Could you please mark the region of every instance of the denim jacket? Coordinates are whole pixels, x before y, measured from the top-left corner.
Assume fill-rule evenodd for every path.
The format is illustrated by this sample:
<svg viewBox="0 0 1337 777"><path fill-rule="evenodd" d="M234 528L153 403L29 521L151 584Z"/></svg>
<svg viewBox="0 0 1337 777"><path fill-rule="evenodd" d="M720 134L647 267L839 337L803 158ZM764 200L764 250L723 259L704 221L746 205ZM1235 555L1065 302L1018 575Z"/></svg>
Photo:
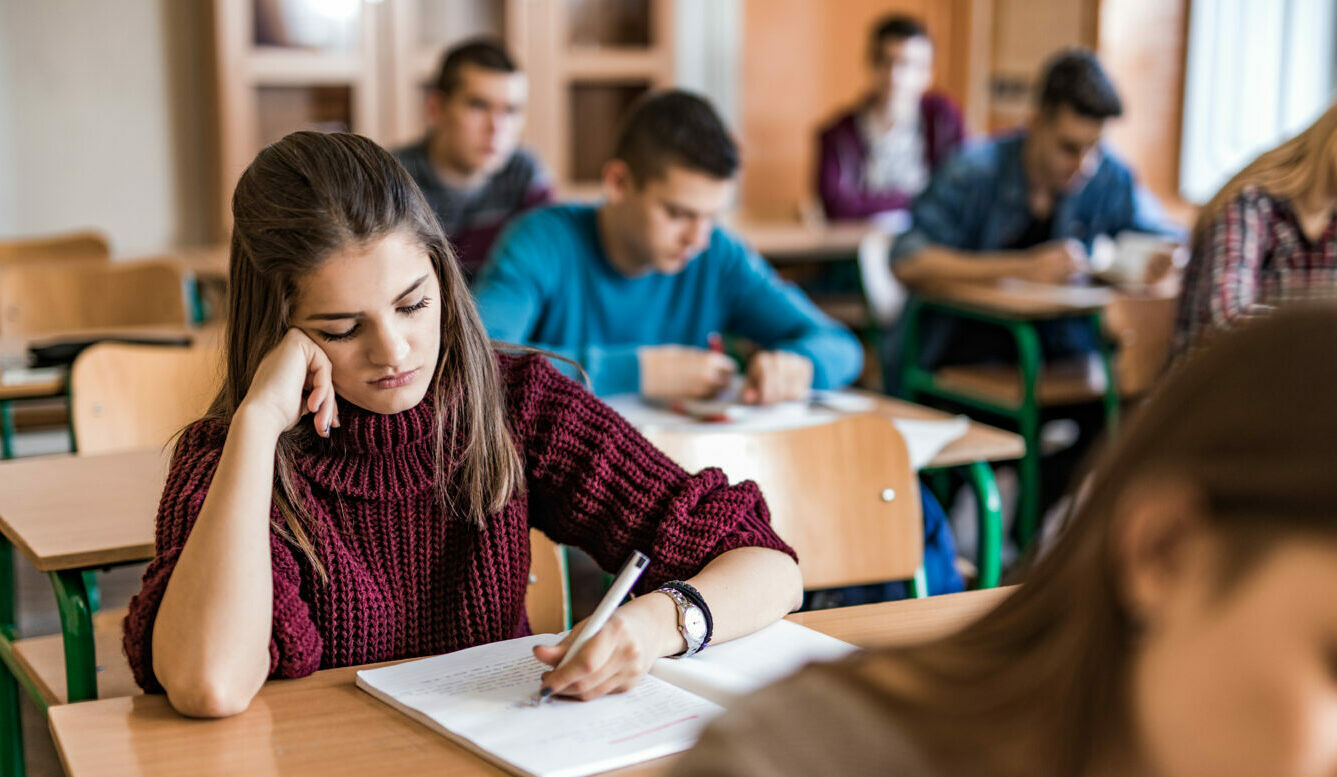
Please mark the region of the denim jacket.
<svg viewBox="0 0 1337 777"><path fill-rule="evenodd" d="M1024 232L1030 220L1028 190L1022 155L1025 132L981 142L962 151L937 171L912 208L913 227L898 238L892 250L892 263L908 258L930 243L965 251L995 251L1007 248ZM1061 197L1055 203L1053 239L1076 238L1089 250L1096 234L1114 236L1125 230L1183 236L1180 229L1167 221L1154 197L1137 185L1129 168L1102 146L1100 163L1091 178L1079 189Z"/></svg>

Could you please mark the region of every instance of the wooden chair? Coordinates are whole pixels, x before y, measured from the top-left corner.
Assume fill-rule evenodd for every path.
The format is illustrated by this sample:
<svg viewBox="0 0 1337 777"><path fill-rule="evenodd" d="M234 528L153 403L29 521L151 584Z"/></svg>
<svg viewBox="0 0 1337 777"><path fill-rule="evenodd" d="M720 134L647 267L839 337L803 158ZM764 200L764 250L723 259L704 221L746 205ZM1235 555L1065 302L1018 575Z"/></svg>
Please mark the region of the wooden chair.
<svg viewBox="0 0 1337 777"><path fill-rule="evenodd" d="M109 260L110 248L107 238L101 233L93 230L86 230L40 237L0 240L0 265L16 262L31 262L48 263L52 261L75 260Z"/></svg>
<svg viewBox="0 0 1337 777"><path fill-rule="evenodd" d="M525 600L526 610L532 631L537 634L562 632L571 626L571 615L569 581L565 547L554 542L538 530L530 529L530 547L531 557L528 588Z"/></svg>
<svg viewBox="0 0 1337 777"><path fill-rule="evenodd" d="M1115 370L1121 395L1128 397L1142 396L1156 382L1166 365L1174 338L1178 301L1177 297L1161 295L1145 297L1119 296L1105 309L1104 324L1106 331L1118 345L1115 363Z"/></svg>
<svg viewBox="0 0 1337 777"><path fill-rule="evenodd" d="M51 264L21 263L0 267L0 334L11 336L101 328L167 325L186 327L191 322L186 270L178 263L148 261L131 263L67 262Z"/></svg>
<svg viewBox="0 0 1337 777"><path fill-rule="evenodd" d="M107 342L90 345L76 358L70 373L71 420L76 448L81 453L100 453L165 445L176 431L204 414L221 384L222 369L221 352L216 345L202 344L185 347L128 344Z"/></svg>
<svg viewBox="0 0 1337 777"><path fill-rule="evenodd" d="M806 590L898 580L912 580L916 597L927 593L923 575L923 527L917 479L911 469L904 441L888 418L870 414L844 417L827 424L778 431L746 432L647 429L644 434L682 467L692 472L711 466L720 467L732 481L754 479L765 495L774 528L797 552Z"/></svg>

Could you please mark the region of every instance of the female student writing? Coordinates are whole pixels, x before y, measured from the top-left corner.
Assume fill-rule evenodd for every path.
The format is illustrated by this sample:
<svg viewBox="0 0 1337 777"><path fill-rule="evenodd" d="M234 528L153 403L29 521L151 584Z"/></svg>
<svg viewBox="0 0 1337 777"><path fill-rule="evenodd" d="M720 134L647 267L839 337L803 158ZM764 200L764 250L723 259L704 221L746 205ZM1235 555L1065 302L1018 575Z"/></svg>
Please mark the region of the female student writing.
<svg viewBox="0 0 1337 777"><path fill-rule="evenodd" d="M1216 332L1292 299L1337 295L1337 153L1337 104L1333 105L1303 132L1274 149L1265 152L1239 172L1201 209L1194 229L1192 258L1186 269L1177 322L1176 351L1182 351L1201 344Z"/></svg>
<svg viewBox="0 0 1337 777"><path fill-rule="evenodd" d="M847 662L812 668L751 698L712 727L676 773L684 775L843 775L1087 777L1122 775L1156 777L1307 777L1337 773L1337 562L1337 480L1331 476L1337 424L1326 389L1337 385L1337 309L1291 311L1239 331L1184 363L1147 402L1100 466L1065 532L1020 588L993 611L957 634L923 645L863 655Z"/></svg>
<svg viewBox="0 0 1337 777"><path fill-rule="evenodd" d="M524 610L531 525L558 542L579 546L612 571L636 548L653 559L637 590L645 594L664 584L697 596L643 595L628 603L568 662L542 679L551 692L587 698L631 688L656 657L682 653L688 646L678 627L686 602L703 604L713 617L713 642L745 634L777 619L800 603L801 583L792 552L772 531L760 492L750 483L731 486L717 469L688 476L609 409L538 356L500 356L488 342L449 246L417 187L388 153L358 135L301 132L264 149L235 188L225 380L206 418L185 429L177 444L158 514L156 553L126 620L125 648L137 681L148 691L164 690L177 711L194 716L223 716L243 710L267 677L297 677L324 668L435 654L530 633ZM535 651L550 666L562 659L566 643Z"/></svg>

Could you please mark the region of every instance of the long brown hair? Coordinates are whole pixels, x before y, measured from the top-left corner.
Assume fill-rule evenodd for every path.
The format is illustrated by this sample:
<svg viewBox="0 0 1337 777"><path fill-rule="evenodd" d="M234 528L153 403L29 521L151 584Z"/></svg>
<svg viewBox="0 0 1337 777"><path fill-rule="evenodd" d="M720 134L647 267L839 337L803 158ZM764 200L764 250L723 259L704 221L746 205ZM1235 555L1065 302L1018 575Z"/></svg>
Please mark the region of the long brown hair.
<svg viewBox="0 0 1337 777"><path fill-rule="evenodd" d="M1273 196L1290 200L1297 208L1302 207L1325 180L1333 186L1334 167L1337 163L1337 101L1307 128L1277 147L1263 153L1232 177L1199 212L1194 228L1194 237L1201 239L1210 223L1240 191L1253 184Z"/></svg>
<svg viewBox="0 0 1337 777"><path fill-rule="evenodd" d="M942 774L1078 776L1131 741L1132 711L1128 688L1139 627L1121 592L1122 573L1117 546L1120 496L1152 477L1181 477L1202 492L1205 526L1221 543L1226 561L1219 589L1237 582L1282 540L1318 537L1337 542L1337 481L1332 472L1337 436L1337 414L1331 406L1331 388L1337 385L1337 307L1289 310L1231 332L1180 365L1138 412L1094 469L1089 490L1056 543L1037 563L1025 583L993 611L956 634L922 645L877 653L831 671L852 689L884 707Z"/></svg>
<svg viewBox="0 0 1337 777"><path fill-rule="evenodd" d="M262 150L239 179L232 201L233 227L230 249L230 279L223 386L211 404L207 417L228 424L246 395L259 364L287 333L298 279L321 265L334 252L401 232L415 237L428 253L442 291L441 348L431 388L435 412L436 495L444 514L456 511L479 526L525 484L521 460L508 430L496 358L444 233L415 183L391 155L364 136L342 133L295 132ZM309 518L294 478L293 463L306 431L300 424L280 437L276 451L273 499L285 521L276 528L301 549L321 577L325 576L305 526Z"/></svg>

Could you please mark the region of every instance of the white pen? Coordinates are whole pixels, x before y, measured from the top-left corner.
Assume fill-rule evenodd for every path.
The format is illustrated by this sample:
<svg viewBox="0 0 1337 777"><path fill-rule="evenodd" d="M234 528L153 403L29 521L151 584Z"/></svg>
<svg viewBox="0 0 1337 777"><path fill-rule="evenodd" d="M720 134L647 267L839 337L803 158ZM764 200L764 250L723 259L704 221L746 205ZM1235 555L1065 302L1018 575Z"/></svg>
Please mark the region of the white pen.
<svg viewBox="0 0 1337 777"><path fill-rule="evenodd" d="M576 637L555 669L560 669L601 629L628 594L650 562L649 557L638 551L633 551L632 555L625 563L582 630ZM552 695L552 689L544 685L535 703L541 703Z"/></svg>

